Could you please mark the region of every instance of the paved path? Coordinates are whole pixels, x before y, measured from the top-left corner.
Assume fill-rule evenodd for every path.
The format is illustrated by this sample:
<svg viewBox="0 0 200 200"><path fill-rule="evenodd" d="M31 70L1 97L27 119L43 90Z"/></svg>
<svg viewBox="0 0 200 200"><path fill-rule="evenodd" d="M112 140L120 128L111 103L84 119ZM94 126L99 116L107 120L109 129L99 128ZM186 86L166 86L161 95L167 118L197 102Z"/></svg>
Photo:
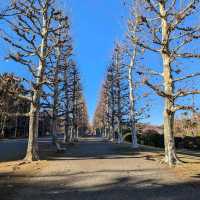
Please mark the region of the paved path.
<svg viewBox="0 0 200 200"><path fill-rule="evenodd" d="M25 154L27 143L25 139L19 139L17 140L1 140L0 143L0 162L5 161L9 161L21 159L25 156Z"/></svg>
<svg viewBox="0 0 200 200"><path fill-rule="evenodd" d="M69 146L66 152L57 154L47 149L43 152L42 159L49 159L40 163L36 163L35 166L31 166L28 175L19 170L14 177L10 176L5 178L1 173L0 180L0 200L60 200L101 200L198 200L200 195L199 182L199 178L189 180L177 175L174 171L165 166L160 165L158 161L152 156L151 152L146 152L145 148L140 151L135 151L128 145L122 145L106 143L96 138L94 139L86 139L73 146Z"/></svg>
<svg viewBox="0 0 200 200"><path fill-rule="evenodd" d="M23 159L25 155L27 146L27 139L3 139L5 140L0 140L0 162L11 161ZM39 143L51 142L51 138L39 138Z"/></svg>

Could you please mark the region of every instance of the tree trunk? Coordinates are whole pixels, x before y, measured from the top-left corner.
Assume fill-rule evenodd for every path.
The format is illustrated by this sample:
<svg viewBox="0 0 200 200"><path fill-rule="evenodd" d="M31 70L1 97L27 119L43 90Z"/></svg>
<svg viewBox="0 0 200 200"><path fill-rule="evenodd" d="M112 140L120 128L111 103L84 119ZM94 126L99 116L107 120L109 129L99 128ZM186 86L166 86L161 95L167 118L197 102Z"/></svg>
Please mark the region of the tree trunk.
<svg viewBox="0 0 200 200"><path fill-rule="evenodd" d="M15 130L14 137L17 138L18 124L18 117L16 117L15 120Z"/></svg>
<svg viewBox="0 0 200 200"><path fill-rule="evenodd" d="M69 130L70 126L69 125L69 100L68 87L67 72L67 68L65 68L64 71L64 87L65 103L65 124L64 139L64 143L66 143L70 141Z"/></svg>
<svg viewBox="0 0 200 200"><path fill-rule="evenodd" d="M163 68L164 82L164 86L165 94L167 94L164 98L165 103L164 114L164 133L165 153L165 162L169 164L170 166L175 164L178 160L176 154L174 139L174 114L173 110L174 102L173 96L174 90L174 86L172 77L171 60L169 46L169 26L167 21L167 17L165 7L166 2L161 2L160 4L159 2L160 8L160 12L162 16L163 16L161 20L162 22L162 48L161 53L163 61Z"/></svg>
<svg viewBox="0 0 200 200"><path fill-rule="evenodd" d="M15 133L14 137L17 138L18 126L18 121L19 123L18 116L16 116L15 119ZM17 109L17 114L19 111L19 106Z"/></svg>
<svg viewBox="0 0 200 200"><path fill-rule="evenodd" d="M117 132L118 136L117 141L118 144L121 144L123 141L121 130L121 123L118 123Z"/></svg>
<svg viewBox="0 0 200 200"><path fill-rule="evenodd" d="M115 104L114 89L114 85L113 80L114 82L114 75L112 71L112 75L111 90L111 98L110 96L111 100L111 141L115 141L115 114L114 116L115 108Z"/></svg>
<svg viewBox="0 0 200 200"><path fill-rule="evenodd" d="M113 135L112 132L112 127L109 125L108 131L109 129L108 136L108 140L111 140Z"/></svg>
<svg viewBox="0 0 200 200"><path fill-rule="evenodd" d="M57 140L57 134L56 136L57 132L57 119L54 114L52 115L54 115L52 119L52 144L55 145Z"/></svg>
<svg viewBox="0 0 200 200"><path fill-rule="evenodd" d="M7 116L6 115L3 117L1 131L1 135L2 135L4 139L5 135L4 129L6 125Z"/></svg>
<svg viewBox="0 0 200 200"><path fill-rule="evenodd" d="M69 126L68 123L65 121L65 130L64 130L64 143L66 143L69 142ZM65 119L66 120L66 119Z"/></svg>
<svg viewBox="0 0 200 200"><path fill-rule="evenodd" d="M118 61L119 61L119 52L117 52L116 59L116 82L117 98L116 96L117 102L117 126L116 131L118 136L117 141L118 144L122 143L123 138L122 140L121 125L121 114L122 116L121 111L121 88L120 81L121 79L120 68L119 64L120 65Z"/></svg>
<svg viewBox="0 0 200 200"><path fill-rule="evenodd" d="M58 99L59 94L58 79L59 71L60 55L60 50L58 47L57 52L57 61L55 69L54 80L54 86L53 91L54 89L53 102L53 108L52 125L52 141L55 146L57 139L57 126L58 110L58 102L59 104Z"/></svg>
<svg viewBox="0 0 200 200"><path fill-rule="evenodd" d="M38 152L39 152L38 144L37 140L38 136L39 114L40 104L40 98L42 90L42 82L43 82L46 65L46 54L47 42L48 30L47 26L48 22L47 23L48 14L47 16L48 11L48 7L42 10L43 20L42 38L41 42L40 53L39 66L38 66L36 82L35 86L33 86L33 96L31 104L30 112L29 127L29 138L27 150L25 160L30 161L35 161L39 160L39 156Z"/></svg>
<svg viewBox="0 0 200 200"><path fill-rule="evenodd" d="M29 132L28 145L25 160L30 161L35 161L39 160L37 137L38 133L38 110L37 106L32 103L31 104L30 114L29 125Z"/></svg>
<svg viewBox="0 0 200 200"><path fill-rule="evenodd" d="M76 138L78 141L79 137L79 128L77 126L76 131Z"/></svg>
<svg viewBox="0 0 200 200"><path fill-rule="evenodd" d="M105 127L104 130L104 138L107 138L107 127Z"/></svg>
<svg viewBox="0 0 200 200"><path fill-rule="evenodd" d="M71 143L73 140L73 127L70 128L70 133L69 142Z"/></svg>
<svg viewBox="0 0 200 200"><path fill-rule="evenodd" d="M133 92L133 84L132 73L135 59L136 53L136 49L135 49L133 57L131 59L130 66L129 64L128 70L128 74L129 90L129 94L130 110L130 119L131 127L132 143L132 147L134 148L138 148L137 136L136 127L135 110L135 100Z"/></svg>
<svg viewBox="0 0 200 200"><path fill-rule="evenodd" d="M110 139L111 141L115 141L115 135L114 126L114 122L112 122L111 128L110 131L111 129Z"/></svg>
<svg viewBox="0 0 200 200"><path fill-rule="evenodd" d="M164 119L164 131L165 149L165 162L169 164L171 166L176 164L178 160L176 153L174 137L174 113L172 112L170 112L171 102L167 100L165 100L165 104Z"/></svg>

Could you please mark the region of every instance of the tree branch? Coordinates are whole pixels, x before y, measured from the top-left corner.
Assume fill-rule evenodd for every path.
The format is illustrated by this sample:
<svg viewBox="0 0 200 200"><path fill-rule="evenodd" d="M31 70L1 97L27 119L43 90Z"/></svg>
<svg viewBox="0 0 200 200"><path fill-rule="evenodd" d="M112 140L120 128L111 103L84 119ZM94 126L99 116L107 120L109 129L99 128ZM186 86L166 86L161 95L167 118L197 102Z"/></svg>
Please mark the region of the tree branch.
<svg viewBox="0 0 200 200"><path fill-rule="evenodd" d="M192 74L190 74L184 77L174 79L173 82L183 81L184 80L195 77L200 76L200 72Z"/></svg>
<svg viewBox="0 0 200 200"><path fill-rule="evenodd" d="M168 95L163 91L159 88L152 84L146 79L144 79L143 82L145 84L155 91L159 96L163 97L167 97Z"/></svg>

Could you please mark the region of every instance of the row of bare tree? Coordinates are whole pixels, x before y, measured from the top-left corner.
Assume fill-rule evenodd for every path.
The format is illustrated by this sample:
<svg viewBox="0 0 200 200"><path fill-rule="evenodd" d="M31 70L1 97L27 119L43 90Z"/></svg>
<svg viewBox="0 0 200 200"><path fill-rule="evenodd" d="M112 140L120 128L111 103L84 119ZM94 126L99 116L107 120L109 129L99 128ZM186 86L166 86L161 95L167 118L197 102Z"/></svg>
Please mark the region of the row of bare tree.
<svg viewBox="0 0 200 200"><path fill-rule="evenodd" d="M177 111L186 110L195 111L195 109L188 99L192 98L192 96L200 94L199 83L200 72L197 67L200 56L200 52L198 43L200 38L200 27L198 21L196 20L199 16L200 0L195 0L181 1L175 0L137 0L133 1L127 1L128 8L130 8L130 16L127 23L128 29L125 42L120 49L123 49L124 58L122 63L118 63L121 67L126 66L128 67L127 79L129 83L129 119L131 124L134 146L137 146L135 123L137 122L138 112L137 102L143 103L137 95L137 82L144 86L148 92L152 90L160 97L164 100L163 114L164 122L165 156L164 161L170 165L174 165L181 162L177 156L174 141L174 129L175 115ZM101 100L97 109L95 120L95 124L100 123L104 117L98 115L98 110L103 108L108 109L101 103L109 96L114 95L116 100L119 92L110 92L109 95L103 95L108 85L105 81L102 91ZM122 110L116 112L117 108L114 102L110 108L115 115L109 126L114 127L112 123L114 120L119 121ZM113 67L108 69L109 78L106 77L106 81L113 78L115 80L110 83L115 83L119 81L118 77L113 75ZM120 126L115 122L115 126L120 130ZM141 78L136 78L138 74ZM112 90L113 86L108 87ZM120 90L119 86L116 90ZM121 87L121 92L124 90ZM118 131L120 136L120 131Z"/></svg>
<svg viewBox="0 0 200 200"><path fill-rule="evenodd" d="M136 98L133 90L139 85L135 83L133 85L133 74L134 73L130 72L129 65L127 62L127 53L125 46L119 43L117 43L114 49L111 63L108 67L106 73L104 84L102 85L102 89L99 102L97 106L93 122L94 128L100 131L103 135L111 140L116 140L120 144L123 140L123 132L131 128L132 132L133 140L133 146L134 148L138 147L135 129L136 121L145 116L144 110L145 106L137 105L137 112L135 109L136 104L135 99Z"/></svg>
<svg viewBox="0 0 200 200"><path fill-rule="evenodd" d="M61 10L57 8L57 1L53 0L16 0L11 2L5 10L1 12L1 38L6 42L10 49L9 54L6 59L14 61L24 66L27 74L25 78L21 78L19 82L23 82L23 92L19 92L16 87L7 87L6 91L4 85L0 85L1 92L3 92L7 95L13 96L16 100L24 100L28 105L28 113L18 113L21 115L25 115L29 117L29 135L26 160L33 161L39 159L38 148L38 139L39 117L41 112L47 112L52 125L51 131L53 138L53 142L57 144L57 133L62 125L65 133L64 142L76 140L80 130L87 128L87 110L82 91L80 80L80 75L77 68L73 53L72 39L70 35L70 27L69 18ZM16 116L16 110L15 113L5 113L5 115ZM6 79L4 79L5 86L7 84Z"/></svg>

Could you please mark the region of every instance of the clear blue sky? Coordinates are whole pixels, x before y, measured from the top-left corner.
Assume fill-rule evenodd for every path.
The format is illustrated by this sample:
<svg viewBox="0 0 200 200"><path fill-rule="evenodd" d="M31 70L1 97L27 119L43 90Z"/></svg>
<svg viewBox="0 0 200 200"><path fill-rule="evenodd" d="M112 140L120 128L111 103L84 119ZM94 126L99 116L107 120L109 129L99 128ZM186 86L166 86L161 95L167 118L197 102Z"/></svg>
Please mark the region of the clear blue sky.
<svg viewBox="0 0 200 200"><path fill-rule="evenodd" d="M122 4L122 0L68 0L69 4L66 6L69 11L72 22L72 31L76 52L76 57L82 76L82 82L84 87L85 97L87 102L90 119L92 118L98 99L102 82L103 82L105 71L106 65L110 62L112 51L114 45L114 41L122 38L124 34L125 20L122 19L125 13L125 10Z"/></svg>

